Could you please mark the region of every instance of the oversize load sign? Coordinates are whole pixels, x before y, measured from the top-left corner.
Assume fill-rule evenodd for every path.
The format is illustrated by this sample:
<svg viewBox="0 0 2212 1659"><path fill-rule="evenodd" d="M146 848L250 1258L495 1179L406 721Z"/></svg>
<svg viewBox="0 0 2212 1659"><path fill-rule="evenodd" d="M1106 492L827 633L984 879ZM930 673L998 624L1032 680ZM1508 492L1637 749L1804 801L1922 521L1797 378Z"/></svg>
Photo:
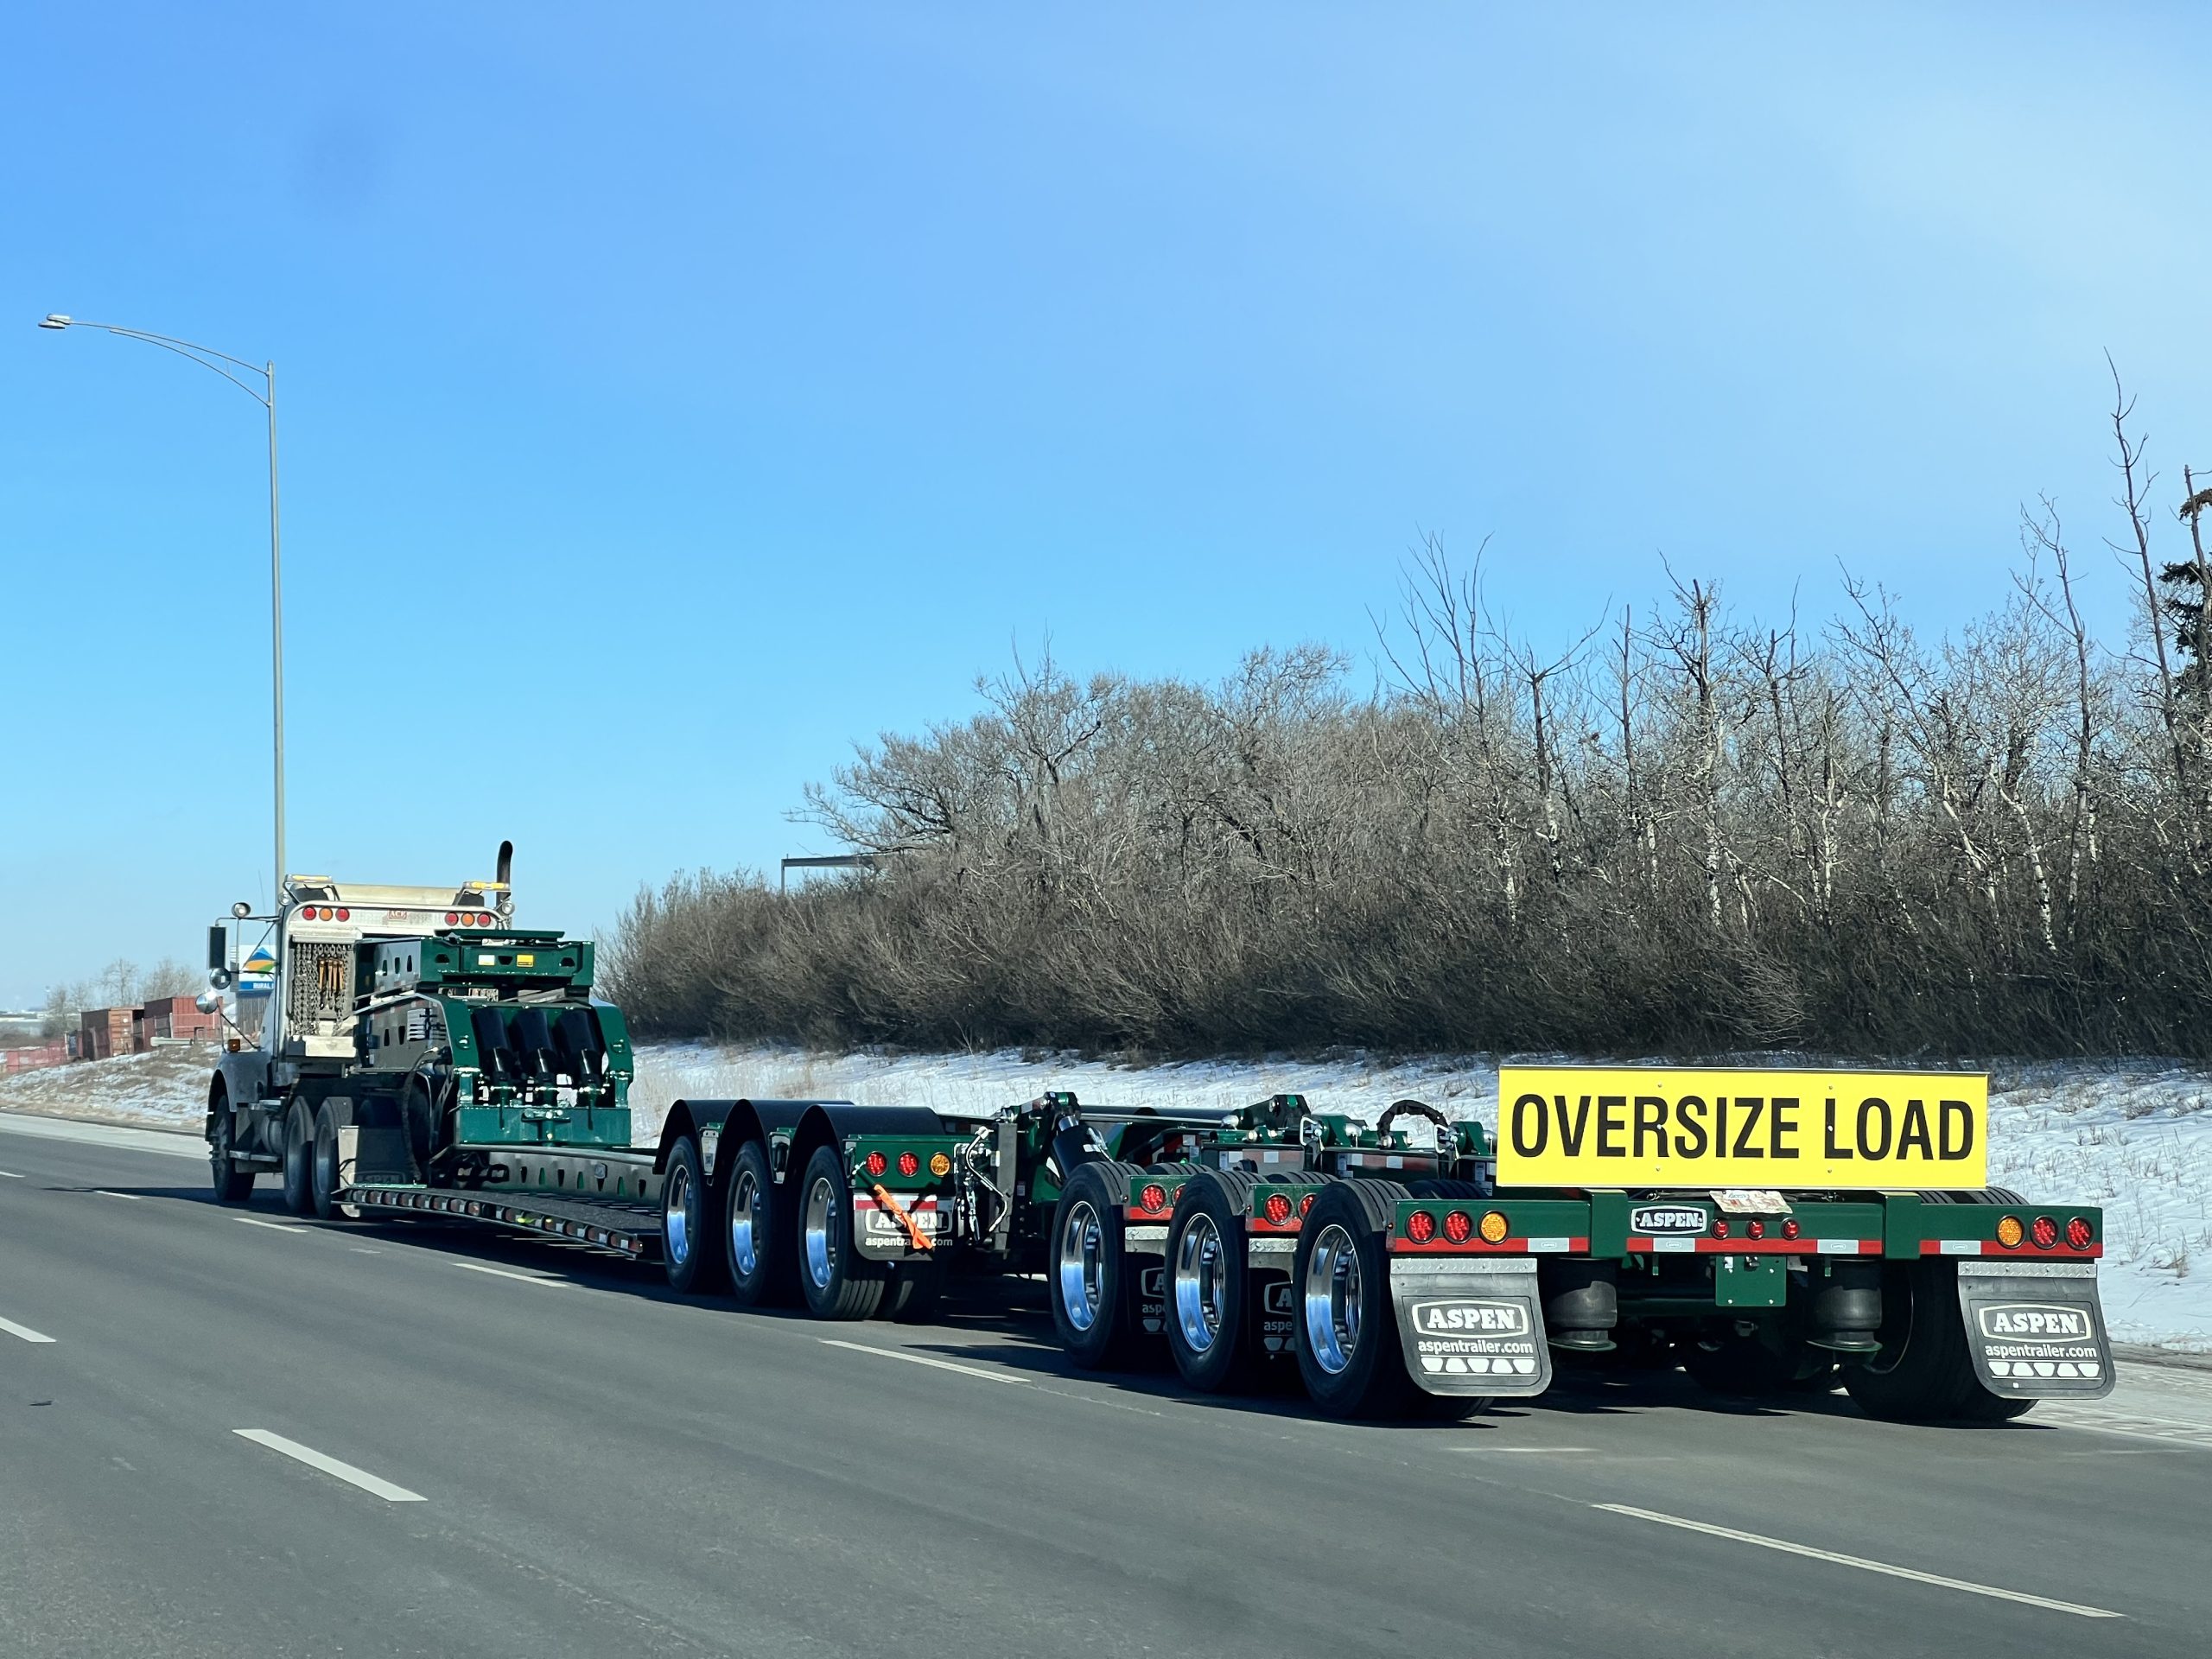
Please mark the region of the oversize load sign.
<svg viewBox="0 0 2212 1659"><path fill-rule="evenodd" d="M1502 1067L1497 1179L1501 1185L1599 1187L1815 1189L1860 1187L1970 1188L1986 1185L1986 1076L1975 1073Z"/></svg>

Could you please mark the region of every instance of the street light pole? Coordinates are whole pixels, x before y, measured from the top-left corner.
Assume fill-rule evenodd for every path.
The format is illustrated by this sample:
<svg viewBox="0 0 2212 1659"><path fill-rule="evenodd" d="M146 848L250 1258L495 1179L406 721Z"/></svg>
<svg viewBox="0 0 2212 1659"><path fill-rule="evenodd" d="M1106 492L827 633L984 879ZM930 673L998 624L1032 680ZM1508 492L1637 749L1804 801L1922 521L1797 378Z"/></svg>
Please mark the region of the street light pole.
<svg viewBox="0 0 2212 1659"><path fill-rule="evenodd" d="M90 328L156 345L188 358L232 383L264 407L267 418L269 448L273 747L274 882L270 902L281 909L285 867L284 688L283 677L282 576L275 369L272 361L257 365L188 341L123 327L82 321L60 314L50 314L37 325L45 329ZM257 391L232 370L242 370L262 378L264 389Z"/></svg>

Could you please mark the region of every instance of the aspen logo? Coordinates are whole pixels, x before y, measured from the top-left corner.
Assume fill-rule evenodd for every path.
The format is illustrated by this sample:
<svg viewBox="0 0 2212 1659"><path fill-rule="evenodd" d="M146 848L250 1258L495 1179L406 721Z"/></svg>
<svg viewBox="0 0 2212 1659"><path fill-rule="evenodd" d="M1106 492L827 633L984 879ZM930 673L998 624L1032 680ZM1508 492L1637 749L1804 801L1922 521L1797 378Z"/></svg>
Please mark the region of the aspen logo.
<svg viewBox="0 0 2212 1659"><path fill-rule="evenodd" d="M1703 1234L1708 1223L1703 1209L1684 1205L1647 1205L1635 1208L1630 1214L1629 1230L1632 1234L1643 1236L1681 1234Z"/></svg>
<svg viewBox="0 0 2212 1659"><path fill-rule="evenodd" d="M1421 1335L1522 1335L1529 1330L1527 1308L1516 1301L1451 1300L1414 1302L1411 1310L1414 1329Z"/></svg>
<svg viewBox="0 0 2212 1659"><path fill-rule="evenodd" d="M1287 1279L1268 1282L1263 1293L1264 1313L1272 1316L1287 1317L1294 1313L1295 1305L1294 1287Z"/></svg>
<svg viewBox="0 0 2212 1659"><path fill-rule="evenodd" d="M1980 1307L1976 1312L1983 1336L1989 1338L2014 1339L2086 1339L2092 1335L2089 1319L2083 1309L2050 1305L2003 1304Z"/></svg>

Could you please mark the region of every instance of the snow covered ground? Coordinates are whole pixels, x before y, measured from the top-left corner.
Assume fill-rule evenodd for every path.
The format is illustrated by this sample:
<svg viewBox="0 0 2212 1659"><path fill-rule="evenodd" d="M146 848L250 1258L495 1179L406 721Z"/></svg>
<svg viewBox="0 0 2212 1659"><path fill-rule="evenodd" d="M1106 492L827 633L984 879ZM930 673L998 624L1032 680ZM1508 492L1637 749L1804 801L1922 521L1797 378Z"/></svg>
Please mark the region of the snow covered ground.
<svg viewBox="0 0 2212 1659"><path fill-rule="evenodd" d="M2108 1224L2101 1293L2115 1339L2212 1355L2212 1068L2152 1061L1993 1063L1990 1180L2035 1198L2102 1204ZM1496 1057L1439 1058L1385 1063L1355 1055L1327 1059L1192 1062L1142 1067L1017 1052L973 1054L825 1054L777 1046L691 1044L643 1047L633 1097L635 1140L652 1145L667 1103L680 1097L841 1098L987 1112L1052 1089L1073 1089L1085 1102L1224 1112L1281 1090L1306 1093L1325 1107L1368 1116L1408 1095L1495 1125ZM0 1109L197 1131L204 1112L209 1054L194 1046L0 1078ZM1738 1063L1809 1064L1805 1056L1738 1056Z"/></svg>

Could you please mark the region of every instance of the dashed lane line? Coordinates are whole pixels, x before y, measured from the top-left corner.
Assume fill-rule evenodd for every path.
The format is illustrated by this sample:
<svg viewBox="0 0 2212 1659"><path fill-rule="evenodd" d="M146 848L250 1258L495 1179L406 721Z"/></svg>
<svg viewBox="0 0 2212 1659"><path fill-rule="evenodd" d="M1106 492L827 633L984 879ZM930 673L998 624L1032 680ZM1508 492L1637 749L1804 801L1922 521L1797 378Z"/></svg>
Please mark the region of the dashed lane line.
<svg viewBox="0 0 2212 1659"><path fill-rule="evenodd" d="M95 1195L135 1202L143 1201L143 1195L131 1194L105 1189L90 1189Z"/></svg>
<svg viewBox="0 0 2212 1659"><path fill-rule="evenodd" d="M454 1267L532 1285L554 1287L571 1287L571 1281L556 1278L524 1274L474 1262L454 1262Z"/></svg>
<svg viewBox="0 0 2212 1659"><path fill-rule="evenodd" d="M3 1318L0 1318L0 1329L28 1343L37 1344L52 1344L55 1338Z"/></svg>
<svg viewBox="0 0 2212 1659"><path fill-rule="evenodd" d="M0 1178L21 1179L27 1178L16 1173L0 1170Z"/></svg>
<svg viewBox="0 0 2212 1659"><path fill-rule="evenodd" d="M838 1339L817 1338L823 1344L1021 1387L1032 1386L1027 1379L986 1369L893 1349L887 1349Z"/></svg>
<svg viewBox="0 0 2212 1659"><path fill-rule="evenodd" d="M2121 1618L2128 1616L2120 1612L1928 1573L1636 1507L1612 1503L1599 1503L1590 1506L1602 1511L1912 1581L2090 1618Z"/></svg>
<svg viewBox="0 0 2212 1659"><path fill-rule="evenodd" d="M309 1232L314 1230L301 1226L275 1223L248 1217L235 1217L232 1218L241 1224L249 1224L271 1230L277 1230L295 1234Z"/></svg>
<svg viewBox="0 0 2212 1659"><path fill-rule="evenodd" d="M418 1503L427 1501L420 1495L356 1467L265 1429L234 1429L238 1436L276 1452L391 1503Z"/></svg>

